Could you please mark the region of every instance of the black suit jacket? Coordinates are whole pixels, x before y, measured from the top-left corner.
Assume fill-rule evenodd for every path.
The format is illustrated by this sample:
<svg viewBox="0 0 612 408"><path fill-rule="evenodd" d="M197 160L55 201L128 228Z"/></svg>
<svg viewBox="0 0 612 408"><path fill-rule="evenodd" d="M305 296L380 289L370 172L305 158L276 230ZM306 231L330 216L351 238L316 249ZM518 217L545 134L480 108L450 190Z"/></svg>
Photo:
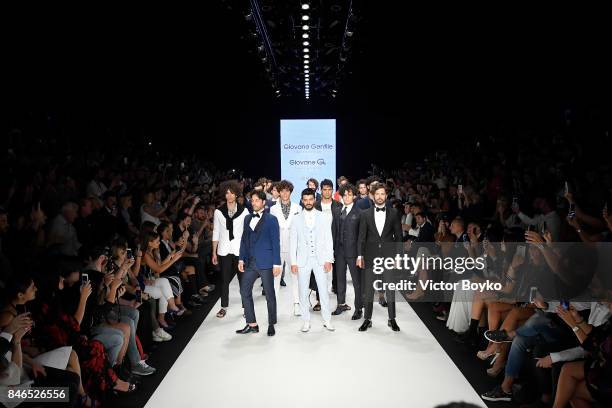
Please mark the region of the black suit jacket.
<svg viewBox="0 0 612 408"><path fill-rule="evenodd" d="M363 256L365 261L365 268L372 268L374 257L394 257L398 254L402 254L403 250L402 238L401 219L399 212L391 206L386 205L386 213L385 222L381 236L378 232L375 221L375 205L361 212L360 219L358 245L358 256Z"/></svg>
<svg viewBox="0 0 612 408"><path fill-rule="evenodd" d="M346 258L356 258L358 251L359 226L360 220L360 215L362 210L353 203L351 210L347 215L342 226L344 230L342 246L343 252ZM342 235L340 231L340 218L343 206L332 206L332 213L333 217L332 222L332 233L334 245L334 252L336 252L340 246L340 240Z"/></svg>
<svg viewBox="0 0 612 408"><path fill-rule="evenodd" d="M435 240L435 231L433 226L430 222L426 222L420 227L419 232L419 234L416 240L416 242L434 242Z"/></svg>

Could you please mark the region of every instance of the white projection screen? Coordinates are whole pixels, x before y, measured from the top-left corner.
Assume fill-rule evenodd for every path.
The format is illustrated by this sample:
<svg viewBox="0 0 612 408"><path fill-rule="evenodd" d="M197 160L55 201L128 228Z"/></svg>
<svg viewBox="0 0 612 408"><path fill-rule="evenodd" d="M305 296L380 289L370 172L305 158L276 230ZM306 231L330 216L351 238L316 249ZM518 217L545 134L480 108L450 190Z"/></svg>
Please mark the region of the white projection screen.
<svg viewBox="0 0 612 408"><path fill-rule="evenodd" d="M314 178L320 182L324 179L330 179L336 185L336 119L317 119L299 120L281 120L281 178L291 181L294 185L294 189L291 200L299 204L301 191L306 188L307 179Z"/></svg>

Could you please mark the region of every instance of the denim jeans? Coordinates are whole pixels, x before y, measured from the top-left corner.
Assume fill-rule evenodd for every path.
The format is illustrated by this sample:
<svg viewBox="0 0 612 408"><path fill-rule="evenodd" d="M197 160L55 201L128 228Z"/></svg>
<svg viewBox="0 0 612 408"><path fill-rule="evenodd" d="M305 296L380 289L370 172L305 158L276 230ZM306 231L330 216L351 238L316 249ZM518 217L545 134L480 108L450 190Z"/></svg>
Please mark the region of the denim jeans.
<svg viewBox="0 0 612 408"><path fill-rule="evenodd" d="M128 324L130 327L130 334L129 343L127 351L127 355L130 361L132 367L138 364L141 360L136 341L135 337L136 335L136 329L138 326L139 316L139 312L137 308L123 305L119 305L120 315L120 322Z"/></svg>
<svg viewBox="0 0 612 408"><path fill-rule="evenodd" d="M100 341L104 346L109 363L114 366L118 363L117 358L123 345L123 333L121 330L107 326L97 326L91 329L94 340Z"/></svg>
<svg viewBox="0 0 612 408"><path fill-rule="evenodd" d="M529 350L539 343L553 343L566 338L567 330L560 326L547 315L541 312L537 312L525 322L525 324L516 330L516 336L512 342L505 371L507 377L517 378L521 370L525 358Z"/></svg>

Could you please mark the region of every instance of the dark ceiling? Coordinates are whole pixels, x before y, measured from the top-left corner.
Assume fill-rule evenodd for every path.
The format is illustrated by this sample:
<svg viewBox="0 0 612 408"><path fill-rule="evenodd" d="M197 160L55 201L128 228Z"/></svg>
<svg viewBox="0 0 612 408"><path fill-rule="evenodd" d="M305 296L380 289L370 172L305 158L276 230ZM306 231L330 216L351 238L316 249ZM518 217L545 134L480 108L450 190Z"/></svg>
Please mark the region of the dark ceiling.
<svg viewBox="0 0 612 408"><path fill-rule="evenodd" d="M254 140L270 141L262 172L277 172L278 120L282 118L315 117L338 118L338 139L351 155L340 166L367 164L372 149L400 141L422 141L423 147L436 148L508 126L543 127L558 125L568 107L584 111L595 109L607 126L610 109L610 64L606 14L593 11L584 16L574 9L521 10L453 7L434 4L426 8L412 2L393 0L310 0L312 44L308 45L311 62L310 99L305 100L299 0L210 0L198 5L169 4L91 9L62 9L57 6L3 13L2 40L2 129L51 118L57 133L78 135L119 134L125 137L144 135L165 143L178 143L207 152L231 138L247 146ZM270 42L263 54L257 49L263 38L251 35L256 29L254 16L246 20L256 2ZM401 162L407 149L394 149L384 159L390 163ZM247 162L250 152L238 151L235 160ZM352 36L347 40L347 20Z"/></svg>

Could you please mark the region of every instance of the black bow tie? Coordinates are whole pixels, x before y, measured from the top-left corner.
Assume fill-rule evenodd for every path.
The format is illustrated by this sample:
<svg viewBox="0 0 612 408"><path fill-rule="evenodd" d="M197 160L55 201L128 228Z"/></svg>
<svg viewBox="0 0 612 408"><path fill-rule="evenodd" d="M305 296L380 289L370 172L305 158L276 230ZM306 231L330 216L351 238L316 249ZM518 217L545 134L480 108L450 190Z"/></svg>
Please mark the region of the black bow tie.
<svg viewBox="0 0 612 408"><path fill-rule="evenodd" d="M376 209L377 212L380 211L384 212L386 208L387 207L378 208L377 206Z"/></svg>
<svg viewBox="0 0 612 408"><path fill-rule="evenodd" d="M260 218L260 214L259 213L255 213L251 216L254 217Z"/></svg>

